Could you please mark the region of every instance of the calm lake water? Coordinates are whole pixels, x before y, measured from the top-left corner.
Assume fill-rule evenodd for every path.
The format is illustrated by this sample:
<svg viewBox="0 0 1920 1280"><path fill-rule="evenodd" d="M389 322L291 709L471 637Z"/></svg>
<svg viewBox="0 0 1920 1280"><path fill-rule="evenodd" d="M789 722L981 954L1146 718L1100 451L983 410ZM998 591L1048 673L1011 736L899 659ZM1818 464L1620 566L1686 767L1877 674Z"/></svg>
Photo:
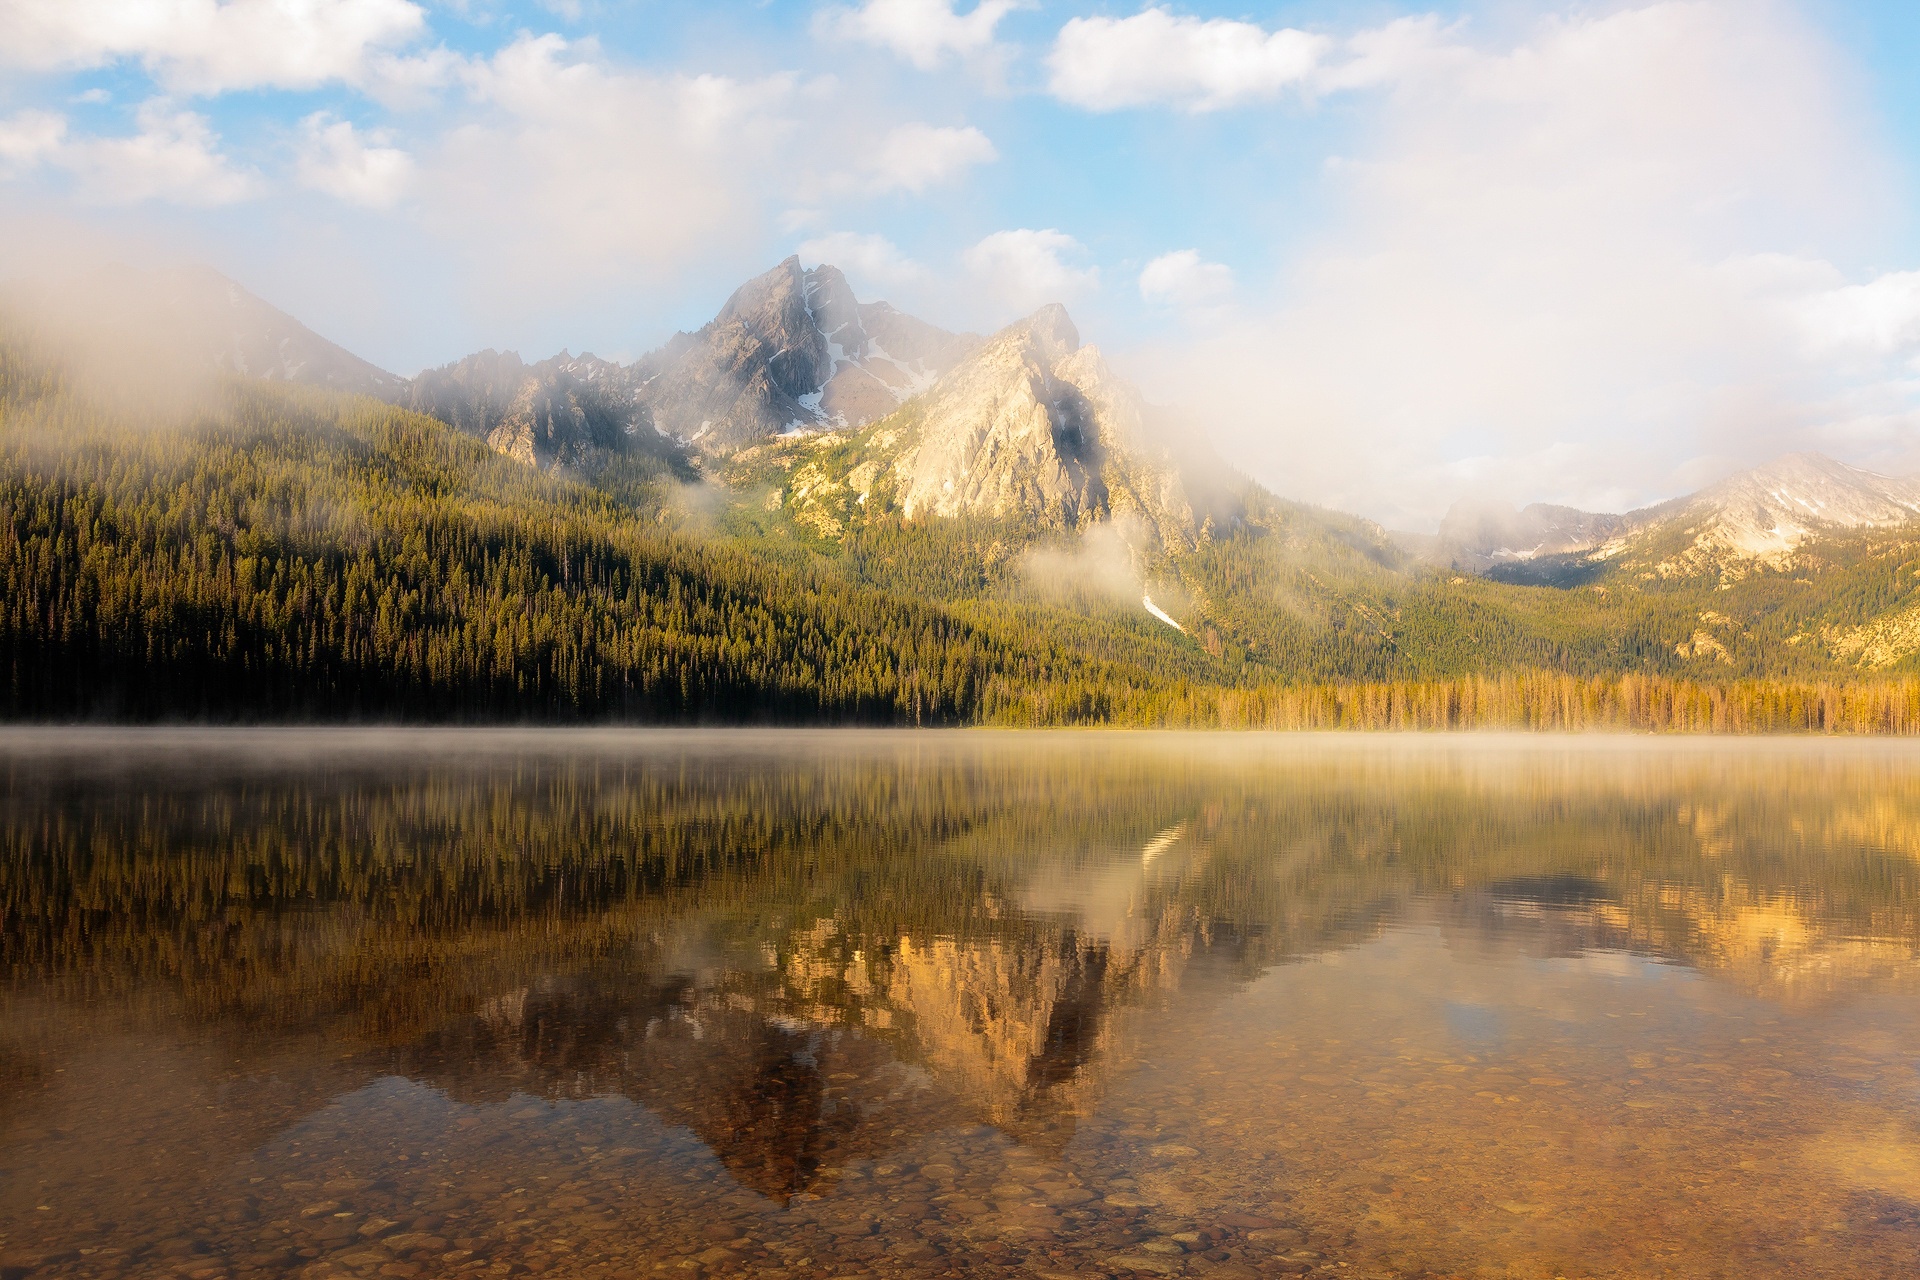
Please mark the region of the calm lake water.
<svg viewBox="0 0 1920 1280"><path fill-rule="evenodd" d="M912 734L0 734L0 1276L1073 1276L1920 1276L1920 748L1860 742Z"/></svg>

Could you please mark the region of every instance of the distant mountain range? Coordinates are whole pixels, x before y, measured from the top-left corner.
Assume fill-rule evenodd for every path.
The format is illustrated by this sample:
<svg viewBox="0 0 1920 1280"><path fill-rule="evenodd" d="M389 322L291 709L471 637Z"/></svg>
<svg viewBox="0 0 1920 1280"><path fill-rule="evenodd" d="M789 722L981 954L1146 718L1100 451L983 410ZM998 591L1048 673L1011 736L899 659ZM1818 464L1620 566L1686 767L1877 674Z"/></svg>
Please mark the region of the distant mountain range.
<svg viewBox="0 0 1920 1280"><path fill-rule="evenodd" d="M1052 305L988 338L944 330L880 302L859 302L841 270L790 258L736 290L712 321L627 365L567 352L530 364L514 352L483 351L407 380L372 366L208 268L103 271L64 283L15 283L5 301L118 348L157 349L220 371L376 396L437 418L529 466L589 471L635 452L694 471L729 472L829 433L847 435L854 446L787 495L806 519L833 528L847 504L879 503L906 516L1017 516L1068 529L1120 518L1164 548L1188 548L1243 518L1246 485L1207 448L1203 434L1149 404L1082 340L1064 308ZM1457 571L1519 584L1576 585L1613 570L1649 578L1740 577L1759 565L1779 570L1805 545L1837 533L1900 527L1920 516L1920 478L1883 477L1810 452L1785 456L1684 497L1618 515L1536 503L1519 510L1467 501L1456 505L1433 536L1375 534L1415 557Z"/></svg>
<svg viewBox="0 0 1920 1280"><path fill-rule="evenodd" d="M227 511L288 512L261 546L306 547L305 508L246 489L269 474L331 491L325 513L381 502L430 455L440 479L418 481L420 538L439 537L454 516L485 529L408 568L377 618L399 618L409 600L453 600L415 625L441 627L450 653L493 644L557 655L546 680L581 707L627 705L640 658L579 658L583 627L606 654L637 644L630 611L666 607L617 575L578 586L566 556L519 522L557 502L612 548L641 530L670 561L672 621L656 624L685 669L648 666L647 705L758 707L771 695L852 716L883 695L894 716L1074 716L1160 715L1190 688L1253 689L1271 682L1452 679L1525 669L1589 679L1631 673L1712 680L1920 671L1920 480L1884 477L1813 454L1793 454L1670 502L1624 513L1458 504L1435 535L1413 536L1273 495L1216 456L1201 425L1146 401L1054 305L987 336L950 332L854 294L840 270L788 260L736 290L711 322L627 364L566 352L535 362L489 349L406 380L373 367L211 271L103 272L79 281L0 288L0 411L55 394L3 358L51 340L133 386L164 371L231 375L373 397L392 407L356 420L357 450L387 470L306 460L293 427L260 438L292 453L237 470L231 451L206 464L208 537L237 538ZM362 655L365 631L345 596L331 605L351 671L382 671L401 658ZM519 636L518 611L541 591L555 591L540 643ZM114 589L182 571L156 544ZM327 415L359 401L293 396L285 413ZM354 532L324 553L388 564ZM525 659L471 658L481 689ZM464 707L474 694L435 684L422 705ZM132 478L75 454L75 476ZM39 503L45 477L29 468L16 478ZM75 571L49 569L44 591L66 591ZM809 670L804 697L788 687L795 662ZM485 576L488 622L469 624ZM487 708L532 694L489 692ZM167 504L134 485L126 501ZM261 618L293 605L246 603ZM181 591L217 580L194 573Z"/></svg>
<svg viewBox="0 0 1920 1280"><path fill-rule="evenodd" d="M1920 477L1892 478L1853 467L1816 453L1795 453L1735 475L1694 494L1624 514L1604 514L1536 503L1521 510L1456 505L1430 544L1413 543L1453 567L1509 581L1559 584L1588 579L1611 565L1645 578L1742 577L1760 567L1784 569L1803 546L1836 534L1899 528L1920 517Z"/></svg>

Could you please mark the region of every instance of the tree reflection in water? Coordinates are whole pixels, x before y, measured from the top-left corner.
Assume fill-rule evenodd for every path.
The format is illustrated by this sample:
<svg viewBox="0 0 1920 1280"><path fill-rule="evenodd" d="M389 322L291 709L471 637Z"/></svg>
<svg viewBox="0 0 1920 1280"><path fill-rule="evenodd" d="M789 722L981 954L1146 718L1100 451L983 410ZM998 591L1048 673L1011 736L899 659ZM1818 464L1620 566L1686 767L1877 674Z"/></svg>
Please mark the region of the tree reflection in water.
<svg viewBox="0 0 1920 1280"><path fill-rule="evenodd" d="M758 1222L715 1244L693 1220L627 1221L597 1237L606 1266L729 1252L705 1268L799 1266L780 1241L860 1265L1285 1268L1298 1253L1416 1271L1464 1266L1458 1230L1379 1209L1369 1230L1314 1219L1352 1125L1321 1138L1326 1166L1279 1131L1229 1169L1194 1143L1254 1133L1261 1120L1198 1096L1259 1086L1262 1045L1274 1080L1328 1092L1305 1126L1342 1114L1360 1048L1288 1077L1289 1032L1251 1013L1276 991L1344 991L1344 1013L1302 1012L1298 1046L1344 1021L1387 1044L1422 1044L1435 1003L1423 971L1352 990L1327 967L1345 956L1436 955L1481 965L1494 989L1618 955L1708 977L1715 1014L1754 1000L1787 1016L1895 1018L1914 1012L1920 799L1914 755L1873 744L1306 741L1051 735L203 735L20 737L7 741L0 863L0 955L9 978L0 1050L7 1189L0 1190L0 1245L55 1274L135 1274L180 1240L178 1220L216 1220L188 1246L231 1270L555 1262L491 1228L475 1199L462 1248L448 1228L324 1235L326 1222L230 1185L233 1172L326 1200L267 1156L298 1121L386 1076L415 1081L476 1116L498 1169L533 1159L500 1119L527 1097L551 1105L626 1101L660 1133L683 1133L775 1216L837 1205L866 1225L812 1238ZM1813 1152L1850 1151L1873 1221L1822 1240L1819 1258L1871 1272L1913 1254L1900 1108L1888 1101L1881 1134L1833 1136L1834 1107L1806 1093L1778 1098L1769 1122ZM113 1145L155 1142L202 1091L216 1115L158 1178L117 1165ZM65 1123L82 1077L116 1084L125 1113L111 1141ZM1509 1253L1516 1271L1543 1230L1530 1210L1497 1212L1471 1251ZM1525 1017L1482 1015L1450 995L1454 1052L1505 1044ZM1629 1057L1598 1015L1569 1014L1602 1093ZM648 1147L633 1184L689 1176L687 1158ZM416 1195L396 1173L357 1189L397 1216ZM1469 1095L1503 1100L1557 1088L1545 1068ZM1459 1062L1435 1049L1398 1089L1438 1088ZM1186 1082L1157 1110L1127 1099L1176 1070ZM1719 1045L1723 1074L1751 1082L1771 1068ZM1764 1215L1736 1229L1769 1241L1788 1228ZM1197 1157L1207 1171L1171 1181L1161 1165ZM1225 1033L1224 1049L1203 1068L1197 1044ZM94 1061L106 1043L125 1059L117 1076ZM85 1234L115 1241L106 1254L77 1252ZM923 1220L879 1227L903 1203Z"/></svg>

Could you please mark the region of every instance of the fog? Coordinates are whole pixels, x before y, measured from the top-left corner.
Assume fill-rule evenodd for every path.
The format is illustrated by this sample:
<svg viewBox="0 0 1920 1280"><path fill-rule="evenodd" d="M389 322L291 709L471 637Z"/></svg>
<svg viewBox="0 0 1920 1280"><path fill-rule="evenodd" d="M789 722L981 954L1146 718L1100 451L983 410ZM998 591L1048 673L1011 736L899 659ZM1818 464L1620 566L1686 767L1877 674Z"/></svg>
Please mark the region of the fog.
<svg viewBox="0 0 1920 1280"><path fill-rule="evenodd" d="M1912 277L1871 265L1896 249L1904 210L1898 164L1880 143L1854 69L1789 4L1702 2L1585 11L1531 24L1511 47L1451 34L1404 77L1349 153L1330 158L1323 178L1332 216L1231 310L1197 315L1185 334L1131 352L1154 394L1198 410L1223 452L1279 492L1425 531L1462 495L1618 511L1677 494L1792 449L1823 449L1846 461L1899 472L1920 466L1908 362L1920 351L1920 295Z"/></svg>
<svg viewBox="0 0 1920 1280"><path fill-rule="evenodd" d="M479 32L467 53L441 45L450 10L337 49L339 66L287 71L280 56L248 61L253 105L225 113L187 34L150 49L76 22L37 70L146 67L157 97L112 103L120 124L89 123L81 95L13 103L0 131L0 278L74 279L114 264L208 262L363 357L405 374L490 346L539 358L562 347L630 359L712 316L733 287L794 251L844 267L864 300L886 299L941 327L987 331L1054 300L1158 402L1183 406L1229 462L1279 494L1429 531L1458 498L1620 511L1685 492L1794 448L1889 472L1920 468L1913 366L1920 357L1920 280L1912 237L1912 174L1868 70L1837 44L1823 9L1789 0L1632 0L1579 4L1471 4L1457 21L1410 19L1360 74L1300 83L1297 95L1143 98L1126 108L1061 95L1044 74L1064 14L1003 5L973 23L968 51L912 42L907 62L843 24L780 34L710 16L674 65L596 40L597 7L558 32L550 14ZM114 352L95 372L155 385L193 362L162 359L155 332L192 353L203 319L161 305L103 344L84 289L60 287L37 319ZM277 90L322 83L343 99L274 117ZM1385 28L1325 22L1328 48L1362 45ZM1139 86L1212 71L1159 66Z"/></svg>

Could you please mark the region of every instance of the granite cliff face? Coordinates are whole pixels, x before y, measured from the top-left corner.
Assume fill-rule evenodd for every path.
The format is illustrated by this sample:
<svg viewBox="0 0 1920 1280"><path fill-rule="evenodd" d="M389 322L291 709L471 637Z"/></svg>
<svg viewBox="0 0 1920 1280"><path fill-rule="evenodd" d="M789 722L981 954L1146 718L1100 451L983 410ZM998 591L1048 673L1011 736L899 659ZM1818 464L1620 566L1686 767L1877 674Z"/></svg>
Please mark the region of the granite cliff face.
<svg viewBox="0 0 1920 1280"><path fill-rule="evenodd" d="M826 507L871 509L875 497L907 519L967 516L1029 520L1066 531L1108 521L1121 521L1144 542L1172 550L1188 549L1235 524L1244 515L1226 470L1193 435L1184 439L1110 368L1096 347L1084 346L1066 310L1054 304L994 335L920 396L864 434L853 437L852 465L832 476L811 462L797 468L786 496L799 515L825 531L844 522Z"/></svg>
<svg viewBox="0 0 1920 1280"><path fill-rule="evenodd" d="M903 460L902 504L908 514L1038 514L1066 528L1114 518L1138 522L1164 547L1184 550L1241 518L1239 504L1226 487L1224 469L1196 438L1177 441L1172 423L1156 414L1133 387L1115 374L1097 348L1083 344L1065 309L1054 304L996 336L990 345L933 389L923 413L918 443Z"/></svg>

